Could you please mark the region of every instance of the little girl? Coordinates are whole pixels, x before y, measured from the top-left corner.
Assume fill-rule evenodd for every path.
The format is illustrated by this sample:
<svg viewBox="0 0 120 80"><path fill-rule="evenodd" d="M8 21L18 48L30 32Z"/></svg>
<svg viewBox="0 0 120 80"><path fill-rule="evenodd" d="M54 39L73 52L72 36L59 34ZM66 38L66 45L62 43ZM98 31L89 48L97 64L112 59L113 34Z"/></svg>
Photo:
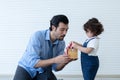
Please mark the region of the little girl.
<svg viewBox="0 0 120 80"><path fill-rule="evenodd" d="M69 43L71 44L71 48L75 48L81 51L81 66L84 79L85 80L94 80L99 66L99 60L97 54L98 49L99 45L99 39L98 35L100 35L104 30L102 24L97 20L99 19L93 18L91 19L90 19L85 23L83 29L84 27L84 31L85 31L88 38L84 43L83 45L73 41L74 42Z"/></svg>

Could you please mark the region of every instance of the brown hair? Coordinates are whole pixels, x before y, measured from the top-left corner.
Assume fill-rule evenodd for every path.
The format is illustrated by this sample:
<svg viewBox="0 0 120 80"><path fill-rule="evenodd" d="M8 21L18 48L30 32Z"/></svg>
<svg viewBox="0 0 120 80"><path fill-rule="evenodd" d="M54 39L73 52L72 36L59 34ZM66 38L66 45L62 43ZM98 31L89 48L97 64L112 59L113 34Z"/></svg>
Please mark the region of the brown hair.
<svg viewBox="0 0 120 80"><path fill-rule="evenodd" d="M90 19L85 23L83 27L86 32L89 30L94 34L94 36L100 35L104 30L103 25L99 22L97 18L93 18L91 19Z"/></svg>

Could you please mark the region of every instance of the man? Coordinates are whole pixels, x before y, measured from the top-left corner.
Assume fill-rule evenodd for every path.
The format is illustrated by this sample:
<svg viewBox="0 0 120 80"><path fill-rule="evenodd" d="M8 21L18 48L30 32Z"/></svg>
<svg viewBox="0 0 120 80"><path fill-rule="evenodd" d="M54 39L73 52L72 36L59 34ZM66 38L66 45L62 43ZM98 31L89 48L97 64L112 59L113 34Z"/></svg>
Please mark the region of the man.
<svg viewBox="0 0 120 80"><path fill-rule="evenodd" d="M50 28L46 30L40 31L35 32L30 39L30 40L24 54L23 55L18 64L18 66L13 80L57 80L55 76L52 71L53 70L58 71L63 69L68 63L72 61L72 59L68 58L68 57L64 51L65 45L64 38L68 30L68 25L69 21L67 17L64 15L57 15L53 17L50 22Z"/></svg>

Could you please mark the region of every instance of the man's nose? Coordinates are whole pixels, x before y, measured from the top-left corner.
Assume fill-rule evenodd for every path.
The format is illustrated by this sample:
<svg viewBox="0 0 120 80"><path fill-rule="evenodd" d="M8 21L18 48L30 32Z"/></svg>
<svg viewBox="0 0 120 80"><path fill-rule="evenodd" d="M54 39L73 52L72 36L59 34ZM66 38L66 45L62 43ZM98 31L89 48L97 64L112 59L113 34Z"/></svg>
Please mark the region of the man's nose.
<svg viewBox="0 0 120 80"><path fill-rule="evenodd" d="M63 34L66 35L67 31L65 30Z"/></svg>

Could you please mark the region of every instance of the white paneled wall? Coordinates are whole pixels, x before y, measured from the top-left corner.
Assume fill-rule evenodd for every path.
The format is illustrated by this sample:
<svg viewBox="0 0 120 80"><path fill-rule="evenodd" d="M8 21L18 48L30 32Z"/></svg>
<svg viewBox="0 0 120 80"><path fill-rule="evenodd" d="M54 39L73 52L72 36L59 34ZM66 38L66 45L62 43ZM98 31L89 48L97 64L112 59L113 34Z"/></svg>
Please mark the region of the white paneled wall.
<svg viewBox="0 0 120 80"><path fill-rule="evenodd" d="M85 22L90 18L95 17L99 19L104 26L105 30L103 34L99 37L101 38L99 52L98 50L98 54L100 58L100 67L98 73L98 75L102 74L113 75L119 75L120 73L120 49L119 51L120 45L120 37L119 39L120 31L120 4L119 6L120 1L118 0L0 0L0 74L14 74L16 69L17 63L24 52L25 49L29 39L32 33L38 30L41 30L49 28L49 22L52 17L57 14L64 14L68 17L70 21L68 34L67 35L65 39L67 45L71 40L73 40L82 43L86 38L86 36L84 32L82 27ZM80 58L78 60L69 64L61 71L56 73L57 74L68 74L81 75Z"/></svg>

